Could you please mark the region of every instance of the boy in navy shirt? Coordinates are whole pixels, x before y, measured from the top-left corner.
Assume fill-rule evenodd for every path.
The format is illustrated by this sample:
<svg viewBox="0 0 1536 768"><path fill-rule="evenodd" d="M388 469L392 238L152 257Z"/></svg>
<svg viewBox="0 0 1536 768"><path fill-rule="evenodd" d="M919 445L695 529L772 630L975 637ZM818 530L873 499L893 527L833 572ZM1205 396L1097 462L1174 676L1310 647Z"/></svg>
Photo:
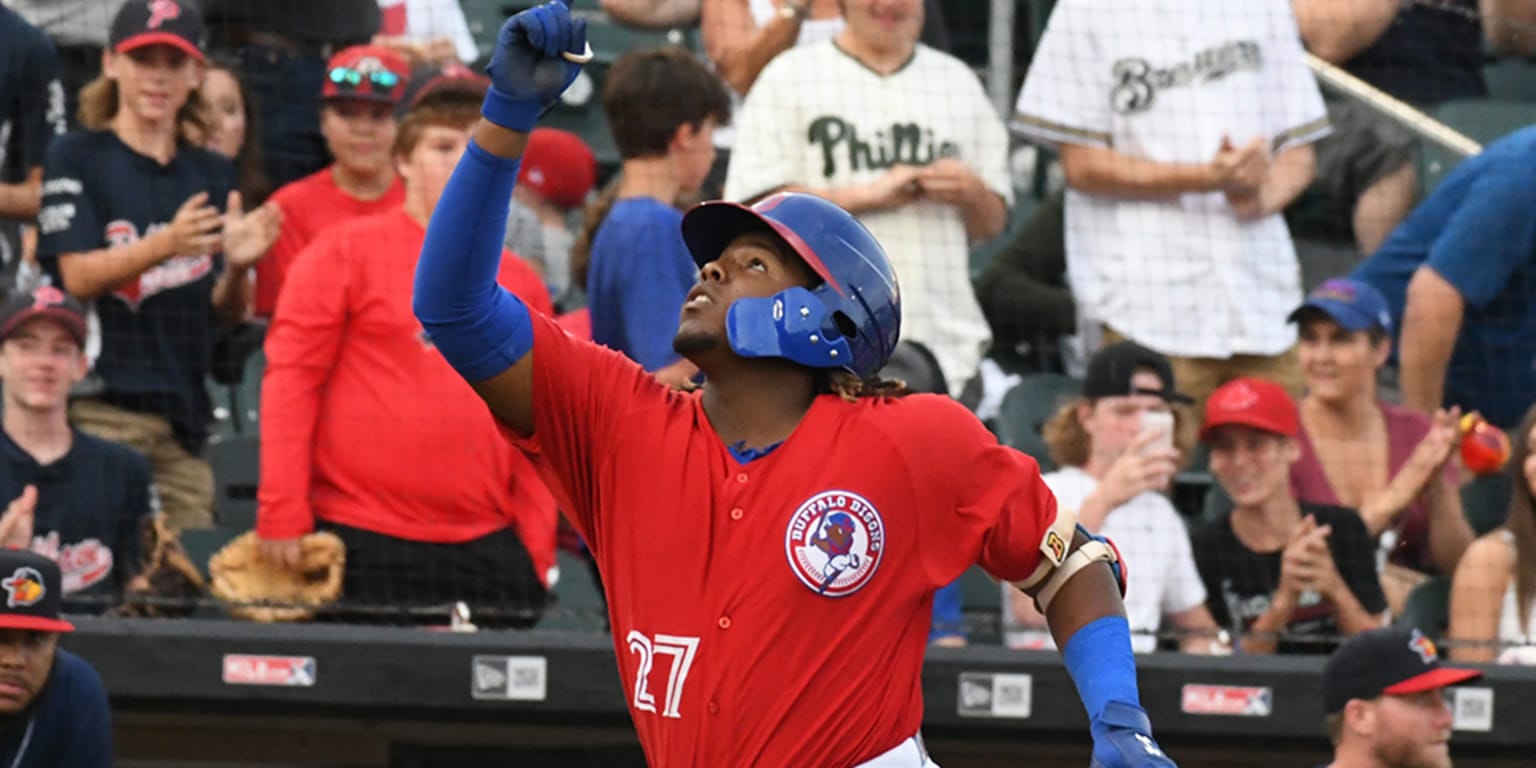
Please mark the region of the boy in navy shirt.
<svg viewBox="0 0 1536 768"><path fill-rule="evenodd" d="M0 437L0 502L10 502L5 516L0 517L0 545L31 549L55 560L61 568L61 592L70 599L70 610L97 612L121 599L124 588L139 570L139 526L154 504L148 462L129 448L75 431L69 424L67 411L70 388L84 377L87 367L83 345L87 329L83 307L54 286L42 286L0 304L0 398L3 402Z"/></svg>
<svg viewBox="0 0 1536 768"><path fill-rule="evenodd" d="M0 586L6 597L0 604L0 765L16 768L109 768L112 764L112 728L107 697L101 679L87 661L58 647L59 633L73 632L73 625L59 618L61 587L60 571L52 559L24 550L0 549Z"/></svg>

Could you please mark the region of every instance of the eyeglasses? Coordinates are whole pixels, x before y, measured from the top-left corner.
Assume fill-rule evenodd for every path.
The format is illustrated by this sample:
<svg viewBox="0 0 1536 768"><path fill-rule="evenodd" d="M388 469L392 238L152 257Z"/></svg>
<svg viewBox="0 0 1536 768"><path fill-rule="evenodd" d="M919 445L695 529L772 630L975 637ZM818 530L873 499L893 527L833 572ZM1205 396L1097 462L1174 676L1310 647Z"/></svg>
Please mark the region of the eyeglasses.
<svg viewBox="0 0 1536 768"><path fill-rule="evenodd" d="M386 70L381 70L365 72L349 67L337 67L330 70L328 76L331 82L342 89L350 91L357 90L366 82L372 92L380 94L389 94L401 81L400 76L393 72Z"/></svg>

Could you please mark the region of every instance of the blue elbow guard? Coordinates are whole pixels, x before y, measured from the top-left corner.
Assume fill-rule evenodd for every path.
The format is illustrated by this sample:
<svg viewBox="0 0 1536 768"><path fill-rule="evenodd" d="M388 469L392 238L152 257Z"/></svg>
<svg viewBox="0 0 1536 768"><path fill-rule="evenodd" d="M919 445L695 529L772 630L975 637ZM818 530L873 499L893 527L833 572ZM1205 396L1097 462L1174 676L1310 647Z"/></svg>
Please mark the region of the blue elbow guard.
<svg viewBox="0 0 1536 768"><path fill-rule="evenodd" d="M1067 642L1062 651L1063 661L1075 683L1090 720L1098 720L1109 702L1115 701L1140 706L1134 658L1132 653L1128 620L1121 616L1107 616L1095 620L1079 629Z"/></svg>

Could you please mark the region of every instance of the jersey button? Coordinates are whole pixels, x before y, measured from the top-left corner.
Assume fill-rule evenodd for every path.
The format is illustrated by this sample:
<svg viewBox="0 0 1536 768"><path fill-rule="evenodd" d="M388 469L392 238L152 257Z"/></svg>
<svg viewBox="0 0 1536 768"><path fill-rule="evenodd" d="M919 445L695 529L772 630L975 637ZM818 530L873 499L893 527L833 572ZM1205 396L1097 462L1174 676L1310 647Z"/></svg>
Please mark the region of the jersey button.
<svg viewBox="0 0 1536 768"><path fill-rule="evenodd" d="M731 520L738 521L742 519L744 515L744 511L739 508L734 508L729 513Z"/></svg>
<svg viewBox="0 0 1536 768"><path fill-rule="evenodd" d="M707 711L711 714L718 714L719 709L718 704L712 700L707 703Z"/></svg>
<svg viewBox="0 0 1536 768"><path fill-rule="evenodd" d="M718 619L717 624L721 630L727 630L731 627L732 623L729 617L722 616Z"/></svg>
<svg viewBox="0 0 1536 768"><path fill-rule="evenodd" d="M736 477L738 483L742 484L746 484L749 479L748 475L745 473L739 473Z"/></svg>

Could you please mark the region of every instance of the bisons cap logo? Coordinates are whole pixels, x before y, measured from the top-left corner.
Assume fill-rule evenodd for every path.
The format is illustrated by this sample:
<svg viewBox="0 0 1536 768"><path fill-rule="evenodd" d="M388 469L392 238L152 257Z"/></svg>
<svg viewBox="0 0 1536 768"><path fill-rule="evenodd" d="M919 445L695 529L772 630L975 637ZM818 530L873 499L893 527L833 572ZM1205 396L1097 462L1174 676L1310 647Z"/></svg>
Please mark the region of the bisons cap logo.
<svg viewBox="0 0 1536 768"><path fill-rule="evenodd" d="M1228 387L1221 395L1219 402L1215 403L1215 407L1226 411L1243 411L1255 405L1259 400L1259 395L1245 382L1240 381Z"/></svg>
<svg viewBox="0 0 1536 768"><path fill-rule="evenodd" d="M1423 663L1427 665L1434 663L1438 659L1437 649L1432 640L1425 636L1418 630L1414 629L1411 634L1408 647L1417 654Z"/></svg>
<svg viewBox="0 0 1536 768"><path fill-rule="evenodd" d="M42 576L35 568L24 566L16 569L11 576L0 583L7 593L7 607L24 607L31 606L39 602L46 594Z"/></svg>
<svg viewBox="0 0 1536 768"><path fill-rule="evenodd" d="M868 583L878 567L885 546L883 522L878 510L866 499L857 494L845 491L826 491L809 498L796 510L787 527L785 540L786 554L791 570L804 585L819 595L830 597L843 597L854 593Z"/></svg>

